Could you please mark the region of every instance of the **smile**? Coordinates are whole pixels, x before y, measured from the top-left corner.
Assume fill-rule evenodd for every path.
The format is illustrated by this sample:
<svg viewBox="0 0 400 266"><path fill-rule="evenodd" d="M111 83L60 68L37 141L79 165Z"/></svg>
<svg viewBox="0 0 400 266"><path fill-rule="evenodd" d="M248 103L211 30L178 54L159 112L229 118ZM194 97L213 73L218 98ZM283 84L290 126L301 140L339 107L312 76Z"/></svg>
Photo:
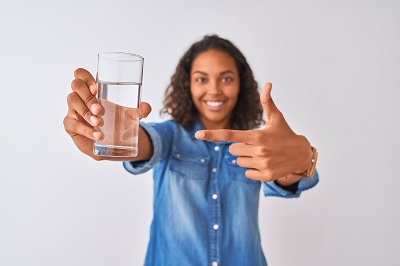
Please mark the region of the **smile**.
<svg viewBox="0 0 400 266"><path fill-rule="evenodd" d="M224 102L220 101L206 101L207 106L213 107L217 107L221 106Z"/></svg>

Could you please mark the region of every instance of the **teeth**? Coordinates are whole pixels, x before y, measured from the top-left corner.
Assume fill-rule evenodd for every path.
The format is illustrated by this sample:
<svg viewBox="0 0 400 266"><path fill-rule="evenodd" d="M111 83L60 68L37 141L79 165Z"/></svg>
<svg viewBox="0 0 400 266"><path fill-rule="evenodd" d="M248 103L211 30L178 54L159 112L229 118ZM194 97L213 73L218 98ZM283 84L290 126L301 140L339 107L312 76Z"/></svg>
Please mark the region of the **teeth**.
<svg viewBox="0 0 400 266"><path fill-rule="evenodd" d="M207 101L206 104L213 107L217 107L222 105L224 103L219 101L218 102L216 101Z"/></svg>

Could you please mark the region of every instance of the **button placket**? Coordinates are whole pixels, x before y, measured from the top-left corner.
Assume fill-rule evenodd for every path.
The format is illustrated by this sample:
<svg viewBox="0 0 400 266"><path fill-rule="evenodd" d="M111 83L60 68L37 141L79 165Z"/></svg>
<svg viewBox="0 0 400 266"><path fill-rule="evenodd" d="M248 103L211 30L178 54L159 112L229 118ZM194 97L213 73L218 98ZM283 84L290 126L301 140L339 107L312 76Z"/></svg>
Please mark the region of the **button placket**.
<svg viewBox="0 0 400 266"><path fill-rule="evenodd" d="M212 184L211 191L211 202L210 200L211 208L211 222L210 226L212 231L210 237L211 244L210 249L210 262L212 266L219 265L218 261L220 260L220 237L221 215L221 207L219 197L219 180L218 175L220 171L220 165L223 159L222 147L215 145L215 146L210 143L212 145L208 146L211 157L209 162L211 173Z"/></svg>

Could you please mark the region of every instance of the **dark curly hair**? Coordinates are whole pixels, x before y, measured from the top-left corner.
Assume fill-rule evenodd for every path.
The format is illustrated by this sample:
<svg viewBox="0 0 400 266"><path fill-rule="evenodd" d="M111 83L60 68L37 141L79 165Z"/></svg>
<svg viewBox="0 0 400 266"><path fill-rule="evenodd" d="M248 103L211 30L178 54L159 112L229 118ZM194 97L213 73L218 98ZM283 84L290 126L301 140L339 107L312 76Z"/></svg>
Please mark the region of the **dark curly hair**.
<svg viewBox="0 0 400 266"><path fill-rule="evenodd" d="M190 130L194 125L198 117L198 112L192 100L190 90L190 74L192 63L197 55L210 49L216 49L227 53L234 59L239 72L240 82L240 89L237 103L232 112L230 124L231 129L238 129L243 130L256 128L264 122L262 115L263 109L259 99L258 85L254 78L253 73L243 54L239 50L239 49L228 40L221 38L215 34L210 36L205 36L202 40L195 43L189 48L180 60L175 72L171 79L171 81L165 92L164 106L160 112L161 115L169 114L176 122L182 125L185 129Z"/></svg>

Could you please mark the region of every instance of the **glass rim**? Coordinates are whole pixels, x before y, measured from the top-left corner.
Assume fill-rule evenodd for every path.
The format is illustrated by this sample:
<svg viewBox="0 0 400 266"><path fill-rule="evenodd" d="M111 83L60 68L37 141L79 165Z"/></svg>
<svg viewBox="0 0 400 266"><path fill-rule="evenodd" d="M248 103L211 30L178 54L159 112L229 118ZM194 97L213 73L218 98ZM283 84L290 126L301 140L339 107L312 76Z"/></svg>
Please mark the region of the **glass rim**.
<svg viewBox="0 0 400 266"><path fill-rule="evenodd" d="M98 54L98 58L114 61L128 61L126 62L144 61L144 58L141 56L137 54L130 53L124 52L99 52ZM119 58L117 56L120 56L124 58ZM112 57L112 56L116 56L116 57Z"/></svg>

